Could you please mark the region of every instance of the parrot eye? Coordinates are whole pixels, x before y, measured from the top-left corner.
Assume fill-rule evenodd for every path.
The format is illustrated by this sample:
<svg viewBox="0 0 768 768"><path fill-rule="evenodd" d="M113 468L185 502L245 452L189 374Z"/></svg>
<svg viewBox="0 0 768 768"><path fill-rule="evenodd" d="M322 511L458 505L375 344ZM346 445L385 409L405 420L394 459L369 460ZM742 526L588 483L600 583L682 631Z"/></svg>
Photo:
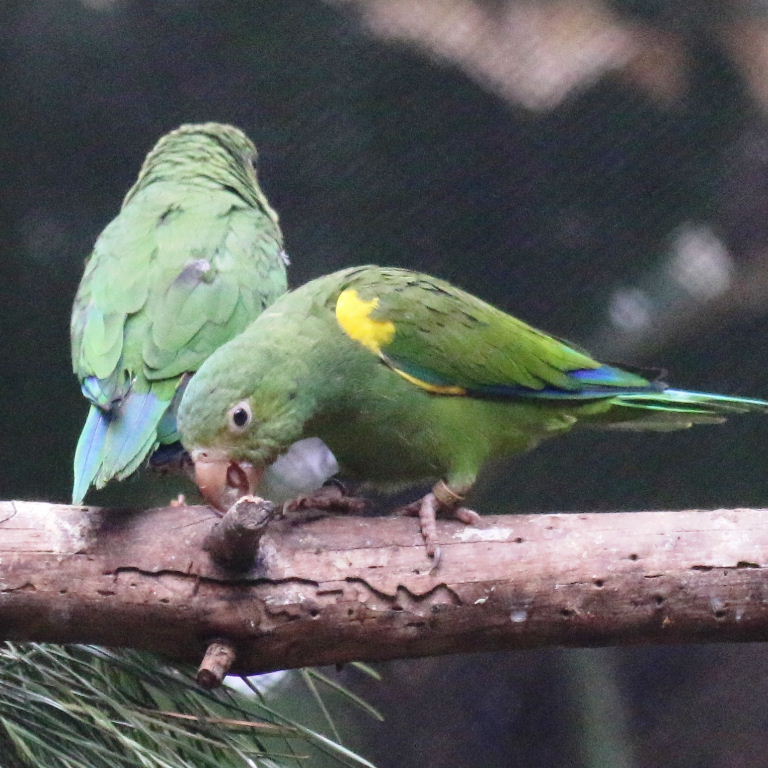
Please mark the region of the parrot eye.
<svg viewBox="0 0 768 768"><path fill-rule="evenodd" d="M252 414L250 406L247 401L242 401L234 406L228 413L228 418L230 430L237 433L243 432L250 423L252 419Z"/></svg>

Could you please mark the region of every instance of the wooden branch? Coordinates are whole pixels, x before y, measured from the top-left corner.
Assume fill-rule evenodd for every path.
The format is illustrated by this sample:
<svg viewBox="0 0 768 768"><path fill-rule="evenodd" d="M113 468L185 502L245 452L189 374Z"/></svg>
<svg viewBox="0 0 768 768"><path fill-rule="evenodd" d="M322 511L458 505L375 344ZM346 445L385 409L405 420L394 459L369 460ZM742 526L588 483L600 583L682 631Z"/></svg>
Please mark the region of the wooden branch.
<svg viewBox="0 0 768 768"><path fill-rule="evenodd" d="M233 666L236 659L236 650L232 642L223 638L218 638L211 641L196 675L196 679L199 685L207 689L212 689L221 685L225 677Z"/></svg>
<svg viewBox="0 0 768 768"><path fill-rule="evenodd" d="M255 563L260 541L277 512L272 502L251 496L243 496L214 525L203 542L203 548L210 553L213 560L223 567L235 572L249 570Z"/></svg>
<svg viewBox="0 0 768 768"><path fill-rule="evenodd" d="M258 558L250 571L235 573L216 563L202 545L218 518L206 507L175 507L147 510L105 510L30 502L4 502L0 504L0 639L92 643L148 649L197 664L213 641L223 642L234 671L252 673L307 665L537 646L768 640L768 511L748 509L701 511L500 516L485 518L483 529L448 521L437 524L444 559L433 574L415 521L408 518L323 517L302 522L283 520L272 522L261 539Z"/></svg>

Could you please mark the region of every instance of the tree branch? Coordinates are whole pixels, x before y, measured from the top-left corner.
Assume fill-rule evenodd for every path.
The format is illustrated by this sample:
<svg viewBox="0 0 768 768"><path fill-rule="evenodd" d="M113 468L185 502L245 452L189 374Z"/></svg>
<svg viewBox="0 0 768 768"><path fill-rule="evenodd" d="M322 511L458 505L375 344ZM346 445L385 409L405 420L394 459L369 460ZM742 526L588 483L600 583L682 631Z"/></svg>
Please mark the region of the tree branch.
<svg viewBox="0 0 768 768"><path fill-rule="evenodd" d="M437 525L443 556L439 571L432 573L415 520L403 518L322 517L306 521L274 520L262 537L254 566L237 574L216 563L202 545L218 518L206 507L174 507L146 510L107 510L29 502L1 502L0 507L0 640L82 642L147 649L198 664L212 642L230 644L236 653L233 670L248 673L317 664L553 645L589 646L609 644L768 640L768 510L743 509L704 511L526 515L486 517L482 529L443 520Z"/></svg>

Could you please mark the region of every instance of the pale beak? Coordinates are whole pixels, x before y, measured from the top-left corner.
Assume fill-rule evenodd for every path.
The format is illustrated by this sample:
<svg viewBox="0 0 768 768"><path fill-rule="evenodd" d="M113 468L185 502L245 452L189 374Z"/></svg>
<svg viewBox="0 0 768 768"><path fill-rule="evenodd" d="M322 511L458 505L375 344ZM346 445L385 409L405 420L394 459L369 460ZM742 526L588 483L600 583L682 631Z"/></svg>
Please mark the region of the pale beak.
<svg viewBox="0 0 768 768"><path fill-rule="evenodd" d="M245 495L255 495L264 471L264 467L256 467L250 462L232 460L217 452L201 450L191 451L195 472L195 481L201 493L207 502L221 512L226 511L236 500Z"/></svg>

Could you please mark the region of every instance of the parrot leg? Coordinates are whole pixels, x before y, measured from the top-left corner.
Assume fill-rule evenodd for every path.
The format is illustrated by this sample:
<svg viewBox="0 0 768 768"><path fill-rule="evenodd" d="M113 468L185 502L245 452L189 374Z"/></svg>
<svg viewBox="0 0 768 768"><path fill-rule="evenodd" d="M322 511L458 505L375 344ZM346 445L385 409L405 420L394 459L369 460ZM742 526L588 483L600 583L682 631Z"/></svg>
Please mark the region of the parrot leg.
<svg viewBox="0 0 768 768"><path fill-rule="evenodd" d="M441 550L437 542L436 519L438 515L455 518L467 525L478 525L481 521L480 515L476 512L460 505L465 496L449 487L442 479L433 487L432 491L420 499L398 510L400 514L419 517L421 531L428 557L434 558L434 564L432 570L436 570L439 565L441 557Z"/></svg>
<svg viewBox="0 0 768 768"><path fill-rule="evenodd" d="M175 498L170 500L169 505L171 507L179 507L186 506L187 503L185 494L179 493Z"/></svg>

